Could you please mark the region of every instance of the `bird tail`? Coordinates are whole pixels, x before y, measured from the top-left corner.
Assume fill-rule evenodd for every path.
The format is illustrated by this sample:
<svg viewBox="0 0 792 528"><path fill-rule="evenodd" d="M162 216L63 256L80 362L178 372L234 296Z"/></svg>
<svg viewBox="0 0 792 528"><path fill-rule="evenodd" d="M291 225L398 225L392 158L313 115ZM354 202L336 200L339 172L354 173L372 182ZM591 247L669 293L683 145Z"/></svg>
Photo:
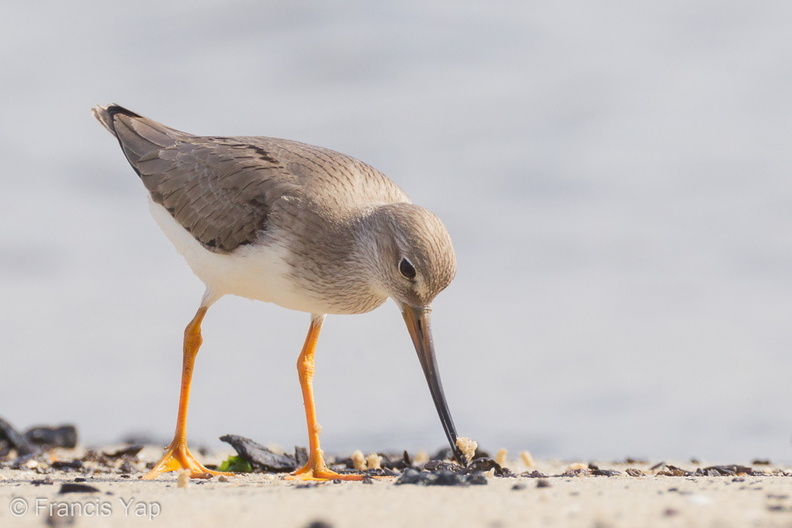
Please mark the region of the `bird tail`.
<svg viewBox="0 0 792 528"><path fill-rule="evenodd" d="M98 105L92 108L91 111L94 117L111 133L117 137L117 133L115 129L114 116L117 114L121 114L133 118L139 118L143 117L116 104L113 103L105 105Z"/></svg>
<svg viewBox="0 0 792 528"><path fill-rule="evenodd" d="M152 156L156 157L156 153L162 149L167 148L192 135L166 126L158 122L140 115L116 104L95 106L92 110L94 117L111 133L117 138L128 160L136 170L140 169L139 163Z"/></svg>

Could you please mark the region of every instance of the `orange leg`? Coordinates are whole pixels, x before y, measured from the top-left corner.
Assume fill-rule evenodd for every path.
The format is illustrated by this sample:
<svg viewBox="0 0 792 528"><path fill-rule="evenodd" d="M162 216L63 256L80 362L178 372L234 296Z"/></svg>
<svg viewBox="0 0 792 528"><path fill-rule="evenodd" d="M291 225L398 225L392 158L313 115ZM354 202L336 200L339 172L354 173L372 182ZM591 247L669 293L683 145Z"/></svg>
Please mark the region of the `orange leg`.
<svg viewBox="0 0 792 528"><path fill-rule="evenodd" d="M317 421L313 390L313 377L315 369L314 354L318 338L324 318L324 316L313 315L307 337L297 363L297 367L304 401L309 439L309 459L305 465L287 477L287 479L312 480L331 480L335 479L350 480L362 480L363 475L355 474L340 474L328 469L324 460L323 451L321 450L319 436L321 428Z"/></svg>
<svg viewBox="0 0 792 528"><path fill-rule="evenodd" d="M147 479L153 479L165 472L175 471L185 469L190 470L192 478L205 478L211 475L232 475L232 473L225 473L212 471L203 466L191 453L187 445L186 430L187 415L192 376L196 355L202 343L201 324L208 308L202 305L192 320L187 326L184 334L182 379L176 429L174 437L160 461L142 478Z"/></svg>

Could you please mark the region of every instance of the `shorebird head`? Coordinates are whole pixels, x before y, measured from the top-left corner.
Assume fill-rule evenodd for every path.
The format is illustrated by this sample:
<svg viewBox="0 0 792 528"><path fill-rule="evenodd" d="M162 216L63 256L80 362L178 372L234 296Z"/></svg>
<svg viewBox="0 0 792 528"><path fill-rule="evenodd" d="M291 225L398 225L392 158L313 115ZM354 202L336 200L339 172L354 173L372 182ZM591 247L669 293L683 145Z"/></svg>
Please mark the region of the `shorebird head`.
<svg viewBox="0 0 792 528"><path fill-rule="evenodd" d="M456 272L456 261L450 237L443 223L431 212L421 207L408 203L397 203L379 206L372 214L376 226L374 243L375 251L373 255L377 287L401 307L407 306L418 309L427 309L435 297L450 284Z"/></svg>
<svg viewBox="0 0 792 528"><path fill-rule="evenodd" d="M410 203L398 203L381 206L372 214L376 227L374 263L378 288L397 303L401 311L417 353L439 416L454 455L461 464L466 462L456 444L457 433L446 402L437 366L430 324L431 303L437 295L450 284L456 272L456 260L449 234L441 221L430 211Z"/></svg>

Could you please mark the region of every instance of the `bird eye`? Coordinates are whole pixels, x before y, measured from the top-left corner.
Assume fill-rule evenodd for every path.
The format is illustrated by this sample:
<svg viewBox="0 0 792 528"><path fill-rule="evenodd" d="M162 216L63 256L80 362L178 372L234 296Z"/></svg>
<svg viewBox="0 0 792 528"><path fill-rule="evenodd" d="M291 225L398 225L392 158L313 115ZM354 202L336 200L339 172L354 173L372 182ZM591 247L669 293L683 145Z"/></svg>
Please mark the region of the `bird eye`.
<svg viewBox="0 0 792 528"><path fill-rule="evenodd" d="M402 258L398 264L399 271L403 277L409 280L414 280L417 274L416 270L412 263L406 258Z"/></svg>

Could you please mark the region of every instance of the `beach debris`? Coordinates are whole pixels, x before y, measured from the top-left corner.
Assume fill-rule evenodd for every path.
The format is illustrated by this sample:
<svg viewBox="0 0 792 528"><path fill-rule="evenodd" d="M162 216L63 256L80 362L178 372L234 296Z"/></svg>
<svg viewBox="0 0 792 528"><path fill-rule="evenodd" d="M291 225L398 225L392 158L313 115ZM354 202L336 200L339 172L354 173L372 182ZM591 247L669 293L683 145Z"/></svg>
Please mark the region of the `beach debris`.
<svg viewBox="0 0 792 528"><path fill-rule="evenodd" d="M454 460L454 455L450 447L444 447L435 452L435 454L430 457L430 461L437 460ZM489 453L480 449L476 446L475 451L473 458L484 457L490 457Z"/></svg>
<svg viewBox="0 0 792 528"><path fill-rule="evenodd" d="M416 453L413 458L413 463L418 466L423 465L430 460L430 456L427 452L422 450ZM405 450L405 456L407 453Z"/></svg>
<svg viewBox="0 0 792 528"><path fill-rule="evenodd" d="M132 458L136 457L141 452L145 445L131 445L126 447L119 449L111 453L103 452L102 455L113 460L128 457Z"/></svg>
<svg viewBox="0 0 792 528"><path fill-rule="evenodd" d="M143 446L131 446L128 448L122 448L112 453L101 452L94 450L87 450L80 460L83 465L82 471L96 473L120 473L128 475L139 472L138 466L139 461L138 456Z"/></svg>
<svg viewBox="0 0 792 528"><path fill-rule="evenodd" d="M552 485L548 479L544 478L540 478L537 482L536 487L539 488L545 488L552 487Z"/></svg>
<svg viewBox="0 0 792 528"><path fill-rule="evenodd" d="M25 432L25 438L31 443L41 446L45 450L57 447L67 448L70 449L76 447L78 439L76 428L72 425L62 425L57 427L41 426L32 427Z"/></svg>
<svg viewBox="0 0 792 528"><path fill-rule="evenodd" d="M357 450L351 455L351 459L353 466L353 468L359 471L364 471L367 467L367 462L361 450Z"/></svg>
<svg viewBox="0 0 792 528"><path fill-rule="evenodd" d="M0 457L6 457L13 451L17 457L11 461L11 469L33 469L39 471L79 469L79 461L64 462L60 461L53 462L43 455L47 451L55 447L74 448L77 442L77 434L74 426L68 425L53 427L40 426L31 428L23 434L18 432L8 421L0 418Z"/></svg>
<svg viewBox="0 0 792 528"><path fill-rule="evenodd" d="M507 449L503 448L502 448L497 451L494 459L496 463L502 467L506 465L508 453Z"/></svg>
<svg viewBox="0 0 792 528"><path fill-rule="evenodd" d="M366 468L370 470L382 469L382 463L383 457L376 453L370 453L365 459L366 464Z"/></svg>
<svg viewBox="0 0 792 528"><path fill-rule="evenodd" d="M99 489L93 486L80 483L66 482L62 484L58 494L76 493L98 493L101 491Z"/></svg>
<svg viewBox="0 0 792 528"><path fill-rule="evenodd" d="M72 470L81 470L84 466L82 460L78 459L68 461L62 460L56 460L51 463L50 467L55 470L71 471Z"/></svg>
<svg viewBox="0 0 792 528"><path fill-rule="evenodd" d="M470 463L473 459L475 455L476 451L478 447L478 443L473 440L469 438L463 437L458 437L456 440L456 445L460 450L465 458L465 463Z"/></svg>
<svg viewBox="0 0 792 528"><path fill-rule="evenodd" d="M227 435L220 437L220 440L229 444L236 450L240 458L249 463L253 471L259 470L260 471L279 473L290 472L296 470L298 466L297 455L293 455L282 453L277 453L266 447L250 439L237 435Z"/></svg>
<svg viewBox="0 0 792 528"><path fill-rule="evenodd" d="M621 472L617 470L602 469L594 463L589 463L588 468L593 476L605 476L609 477L621 475Z"/></svg>
<svg viewBox="0 0 792 528"><path fill-rule="evenodd" d="M379 469L395 474L390 470L395 470L399 471L409 467L414 467L415 463L406 450L400 454L393 454L377 453L376 455L379 459ZM350 459L337 460L336 463L342 463L346 462L346 467L350 468L351 457ZM374 468L370 468L368 459L366 459L366 464L369 470ZM373 458L374 452L368 456ZM374 459L372 458L372 463L375 463Z"/></svg>
<svg viewBox="0 0 792 528"><path fill-rule="evenodd" d="M348 459L343 459L337 462L346 465L348 469L351 463L351 468L358 471L375 470L379 470L383 469L383 461L385 457L374 452L366 456L360 450L356 450ZM388 469L392 469L395 465L400 465L404 467L411 467L408 453L405 450L403 457L394 464L388 460L387 465Z"/></svg>
<svg viewBox="0 0 792 528"><path fill-rule="evenodd" d="M519 475L519 476L523 477L532 478L544 479L548 476L538 470L534 470L530 472L524 472Z"/></svg>
<svg viewBox="0 0 792 528"><path fill-rule="evenodd" d="M449 462L451 461L433 459L428 462L424 464L423 469L430 472L434 472L442 470L447 470L455 473L464 471L465 467L461 466L455 462Z"/></svg>
<svg viewBox="0 0 792 528"><path fill-rule="evenodd" d="M21 434L8 422L0 417L0 456L6 456L12 449L16 451L18 457L36 454L42 450L39 447L29 441L26 437Z"/></svg>
<svg viewBox="0 0 792 528"><path fill-rule="evenodd" d="M695 474L701 476L708 476L712 477L723 476L735 476L752 475L754 472L751 467L736 465L722 465L718 466L712 466L704 468L698 468Z"/></svg>
<svg viewBox="0 0 792 528"><path fill-rule="evenodd" d="M492 472L495 476L502 477L507 477L516 476L507 468L503 467L494 460L486 457L479 457L470 462L466 468L470 471Z"/></svg>
<svg viewBox="0 0 792 528"><path fill-rule="evenodd" d="M311 522L304 528L333 528L332 524L326 521L322 520L316 520Z"/></svg>
<svg viewBox="0 0 792 528"><path fill-rule="evenodd" d="M655 475L668 476L691 476L695 473L683 469L674 465L668 464L661 462L656 464L650 468L650 471L654 471Z"/></svg>
<svg viewBox="0 0 792 528"><path fill-rule="evenodd" d="M231 455L218 466L217 470L222 472L245 473L249 473L253 471L252 465L246 460L239 456Z"/></svg>
<svg viewBox="0 0 792 528"><path fill-rule="evenodd" d="M560 476L569 477L577 477L590 476L592 473L590 469L587 464L579 463L571 463L566 469Z"/></svg>
<svg viewBox="0 0 792 528"><path fill-rule="evenodd" d="M177 487L183 489L188 487L190 483L191 471L188 469L184 469L178 472L177 481Z"/></svg>
<svg viewBox="0 0 792 528"><path fill-rule="evenodd" d="M447 469L439 469L435 471L429 471L425 470L419 471L408 467L395 482L394 485L417 484L428 486L438 485L439 486L455 486L486 485L488 482L486 476L480 471L464 472L457 472Z"/></svg>
<svg viewBox="0 0 792 528"><path fill-rule="evenodd" d="M529 451L520 451L520 457L524 465L528 468L532 468L536 467L536 463L533 457Z"/></svg>
<svg viewBox="0 0 792 528"><path fill-rule="evenodd" d="M626 474L632 477L642 477L646 476L644 472L639 469L635 468L627 468L625 471Z"/></svg>

